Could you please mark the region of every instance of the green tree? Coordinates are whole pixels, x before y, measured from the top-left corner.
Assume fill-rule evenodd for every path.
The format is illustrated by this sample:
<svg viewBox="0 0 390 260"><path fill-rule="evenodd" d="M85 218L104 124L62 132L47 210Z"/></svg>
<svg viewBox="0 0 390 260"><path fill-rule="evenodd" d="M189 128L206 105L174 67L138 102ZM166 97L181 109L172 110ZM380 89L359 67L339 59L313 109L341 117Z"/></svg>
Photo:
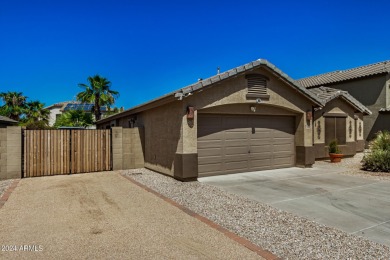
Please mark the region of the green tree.
<svg viewBox="0 0 390 260"><path fill-rule="evenodd" d="M27 97L23 96L24 95L20 92L15 92L7 91L9 92L4 92L0 93L0 97L3 101L4 105L0 107L0 114L4 116L6 116L14 120L19 121L22 114L23 115L24 114L26 107L26 103Z"/></svg>
<svg viewBox="0 0 390 260"><path fill-rule="evenodd" d="M27 122L32 123L30 122L42 121L44 125L45 124L48 124L48 119L50 114L49 110L44 109L44 104L39 101L29 101L31 102L27 102L25 111L26 121Z"/></svg>
<svg viewBox="0 0 390 260"><path fill-rule="evenodd" d="M109 107L115 103L115 99L119 96L119 92L115 91L111 89L111 82L107 79L98 75L88 78L89 85L81 83L78 85L85 90L77 94L77 100L86 103L92 103L94 104L93 108L93 112L95 116L95 120L100 120L102 115L101 110L101 106L105 106Z"/></svg>
<svg viewBox="0 0 390 260"><path fill-rule="evenodd" d="M58 118L53 126L57 128L62 126L75 127L85 127L93 124L92 114L91 113L87 113L81 110L72 110L65 112Z"/></svg>

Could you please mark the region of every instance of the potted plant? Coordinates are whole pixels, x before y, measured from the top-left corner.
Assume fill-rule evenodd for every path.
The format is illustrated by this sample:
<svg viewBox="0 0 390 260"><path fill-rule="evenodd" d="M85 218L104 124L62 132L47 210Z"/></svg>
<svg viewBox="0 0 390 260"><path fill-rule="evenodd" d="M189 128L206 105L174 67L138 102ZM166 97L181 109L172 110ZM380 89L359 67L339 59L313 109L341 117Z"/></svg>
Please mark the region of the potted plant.
<svg viewBox="0 0 390 260"><path fill-rule="evenodd" d="M338 144L337 139L334 139L334 140L330 142L328 147L329 155L330 158L332 163L336 163L341 162L343 155L338 146Z"/></svg>

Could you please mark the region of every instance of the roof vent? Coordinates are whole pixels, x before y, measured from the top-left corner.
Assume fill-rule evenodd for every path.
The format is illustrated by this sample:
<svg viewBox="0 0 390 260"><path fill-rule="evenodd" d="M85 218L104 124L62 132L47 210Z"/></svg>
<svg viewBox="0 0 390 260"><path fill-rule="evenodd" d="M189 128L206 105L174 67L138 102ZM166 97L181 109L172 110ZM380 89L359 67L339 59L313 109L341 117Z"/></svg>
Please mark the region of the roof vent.
<svg viewBox="0 0 390 260"><path fill-rule="evenodd" d="M220 67L218 65L217 70L217 74L220 74Z"/></svg>

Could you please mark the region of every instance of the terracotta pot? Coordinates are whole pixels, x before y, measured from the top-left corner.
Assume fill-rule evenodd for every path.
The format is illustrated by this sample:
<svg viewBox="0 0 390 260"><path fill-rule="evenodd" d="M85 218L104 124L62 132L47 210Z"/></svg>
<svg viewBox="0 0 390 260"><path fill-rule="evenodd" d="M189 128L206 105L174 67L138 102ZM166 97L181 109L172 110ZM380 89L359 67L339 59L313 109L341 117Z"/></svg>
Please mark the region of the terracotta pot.
<svg viewBox="0 0 390 260"><path fill-rule="evenodd" d="M341 160L343 156L343 154L329 153L330 158L332 163L336 163L341 162Z"/></svg>

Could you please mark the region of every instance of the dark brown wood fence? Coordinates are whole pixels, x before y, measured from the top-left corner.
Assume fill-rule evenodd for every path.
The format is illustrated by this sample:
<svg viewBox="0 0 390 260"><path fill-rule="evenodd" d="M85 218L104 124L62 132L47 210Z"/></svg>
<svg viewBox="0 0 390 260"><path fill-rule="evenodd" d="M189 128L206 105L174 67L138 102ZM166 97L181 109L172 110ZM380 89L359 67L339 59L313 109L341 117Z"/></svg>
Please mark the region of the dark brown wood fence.
<svg viewBox="0 0 390 260"><path fill-rule="evenodd" d="M23 141L24 148L23 152L24 162L24 177L46 176L51 175L91 172L104 171L111 170L111 134L109 129L105 130L23 130L24 137Z"/></svg>

